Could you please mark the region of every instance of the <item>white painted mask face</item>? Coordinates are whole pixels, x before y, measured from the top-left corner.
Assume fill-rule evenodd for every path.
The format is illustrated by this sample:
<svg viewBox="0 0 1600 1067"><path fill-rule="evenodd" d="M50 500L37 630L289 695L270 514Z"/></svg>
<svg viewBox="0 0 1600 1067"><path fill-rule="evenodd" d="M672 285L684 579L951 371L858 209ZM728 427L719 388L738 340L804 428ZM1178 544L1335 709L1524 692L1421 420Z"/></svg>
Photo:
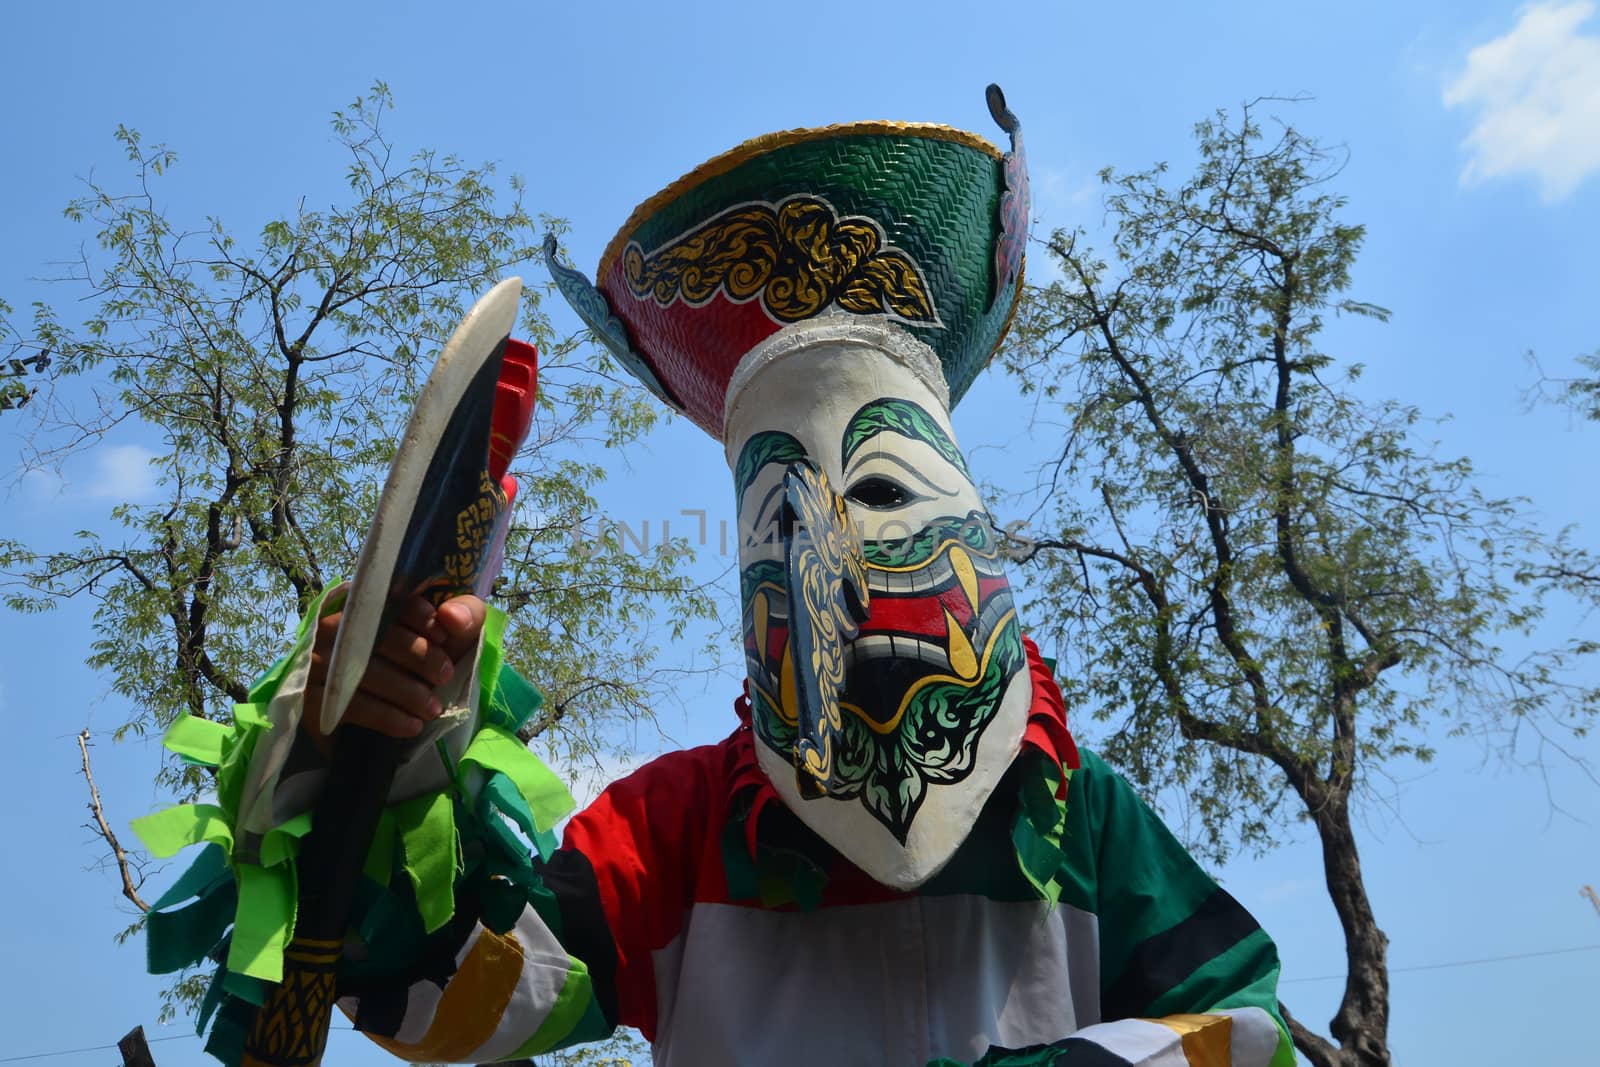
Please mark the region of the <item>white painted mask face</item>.
<svg viewBox="0 0 1600 1067"><path fill-rule="evenodd" d="M1032 695L1022 637L993 529L955 442L934 354L893 326L857 322L806 322L747 355L731 389L725 436L737 492L744 638L758 761L786 804L811 828L876 880L898 889L918 886L939 870L964 840L988 796L1018 751Z"/></svg>

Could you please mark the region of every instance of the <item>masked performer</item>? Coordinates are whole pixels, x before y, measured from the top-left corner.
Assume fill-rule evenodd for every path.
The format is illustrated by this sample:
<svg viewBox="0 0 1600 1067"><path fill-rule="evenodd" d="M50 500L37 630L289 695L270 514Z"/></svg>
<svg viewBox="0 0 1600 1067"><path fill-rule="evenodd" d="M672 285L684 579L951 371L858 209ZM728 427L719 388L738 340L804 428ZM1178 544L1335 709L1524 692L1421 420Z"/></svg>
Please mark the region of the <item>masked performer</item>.
<svg viewBox="0 0 1600 1067"><path fill-rule="evenodd" d="M653 393L722 442L734 479L747 685L726 741L664 756L612 786L568 824L564 844L530 861L498 814L538 832L550 789L526 751L480 745L477 781L459 785L432 840L400 822L406 880L377 863L368 906L340 976L340 1004L375 1041L408 1060L486 1062L535 1054L635 1026L650 1040L657 1064L1270 1065L1294 1063L1276 1003L1277 950L1248 913L1204 874L1120 777L1072 742L1052 673L1022 629L995 534L951 427L950 411L999 344L1018 300L1029 207L1020 127L992 87L989 110L1010 136L1010 152L947 126L880 122L769 134L713 159L638 208L603 254L596 286L546 252L561 288L599 338ZM425 720L440 649L475 633L483 608L469 599L415 619L416 651L396 647L369 675L373 725L411 733L396 705ZM532 691L512 675L478 665L493 729L514 729ZM424 849L458 850L454 881ZM228 1007L248 1019L248 997L228 995Z"/></svg>

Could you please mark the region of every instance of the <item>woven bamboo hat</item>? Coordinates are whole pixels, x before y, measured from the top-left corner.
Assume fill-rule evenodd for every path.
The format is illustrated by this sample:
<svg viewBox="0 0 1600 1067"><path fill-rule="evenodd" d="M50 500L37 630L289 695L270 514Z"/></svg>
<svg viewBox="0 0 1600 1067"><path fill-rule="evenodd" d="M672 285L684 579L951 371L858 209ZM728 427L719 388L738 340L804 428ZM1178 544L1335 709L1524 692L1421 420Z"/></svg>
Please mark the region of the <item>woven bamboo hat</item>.
<svg viewBox="0 0 1600 1067"><path fill-rule="evenodd" d="M1030 202L1020 125L994 84L986 90L990 114L1011 139L1007 153L977 135L933 123L867 122L779 132L754 138L706 162L637 207L602 254L595 284L559 260L553 235L545 239L545 257L560 289L588 326L626 368L669 405L721 440L725 393L740 359L756 345L789 325L823 314L850 314L890 321L930 347L939 359L954 405L986 363L1008 328L1020 290Z"/></svg>

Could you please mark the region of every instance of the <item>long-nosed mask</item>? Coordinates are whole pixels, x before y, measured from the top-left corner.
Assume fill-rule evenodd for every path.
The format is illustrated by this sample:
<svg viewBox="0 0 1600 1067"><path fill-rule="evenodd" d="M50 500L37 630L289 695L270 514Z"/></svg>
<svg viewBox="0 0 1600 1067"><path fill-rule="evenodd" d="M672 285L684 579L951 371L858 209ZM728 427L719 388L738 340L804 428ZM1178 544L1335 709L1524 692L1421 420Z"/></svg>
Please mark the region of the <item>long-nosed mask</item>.
<svg viewBox="0 0 1600 1067"><path fill-rule="evenodd" d="M886 885L915 886L935 872L958 846L1020 744L1031 696L1022 636L996 537L950 426L943 381L932 353L891 326L831 317L794 326L753 351L730 392L726 441L737 497L743 636L759 761L783 799L813 830Z"/></svg>
<svg viewBox="0 0 1600 1067"><path fill-rule="evenodd" d="M741 609L758 762L787 806L841 853L883 884L908 889L930 878L958 848L1021 744L1031 698L1026 652L992 526L952 433L949 413L1003 337L1019 294L1029 194L1018 123L991 85L989 111L1012 138L1007 154L972 133L926 124L873 122L767 135L717 156L639 207L603 253L596 285L562 263L547 240L547 260L562 292L616 358L664 401L723 441L734 477L740 533Z"/></svg>

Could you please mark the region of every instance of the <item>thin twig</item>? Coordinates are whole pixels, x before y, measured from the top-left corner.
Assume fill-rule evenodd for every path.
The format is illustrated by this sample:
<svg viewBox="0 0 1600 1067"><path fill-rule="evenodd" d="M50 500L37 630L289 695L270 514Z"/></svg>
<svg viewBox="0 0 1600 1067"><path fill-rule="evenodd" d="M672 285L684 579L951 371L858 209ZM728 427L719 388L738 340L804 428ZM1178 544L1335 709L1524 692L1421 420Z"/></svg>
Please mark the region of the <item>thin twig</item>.
<svg viewBox="0 0 1600 1067"><path fill-rule="evenodd" d="M105 818L101 798L92 774L87 746L91 731L86 727L76 736L82 759L83 774L88 785L91 799L89 807L94 817L98 832L111 850L122 878L124 895L143 912L148 912L151 908L140 896L133 875L128 855Z"/></svg>

